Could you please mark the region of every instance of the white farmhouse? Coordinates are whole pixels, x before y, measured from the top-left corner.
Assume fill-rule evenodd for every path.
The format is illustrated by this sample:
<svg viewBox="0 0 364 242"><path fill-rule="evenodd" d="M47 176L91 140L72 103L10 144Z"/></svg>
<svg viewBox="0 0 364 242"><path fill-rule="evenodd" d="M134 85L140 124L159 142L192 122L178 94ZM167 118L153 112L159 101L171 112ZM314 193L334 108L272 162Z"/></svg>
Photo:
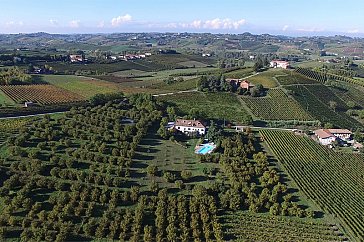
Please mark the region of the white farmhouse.
<svg viewBox="0 0 364 242"><path fill-rule="evenodd" d="M332 143L337 139L345 140L349 140L352 134L353 133L349 130L345 129L320 129L313 132L315 133L315 134L319 140L319 142L323 145L328 145Z"/></svg>
<svg viewBox="0 0 364 242"><path fill-rule="evenodd" d="M316 136L319 140L320 144L325 145L329 145L333 143L336 139L336 137L327 130L323 129L318 129L320 130L315 130L314 132Z"/></svg>
<svg viewBox="0 0 364 242"><path fill-rule="evenodd" d="M188 134L193 134L195 133L200 135L204 135L206 132L206 126L199 120L193 120L177 119L175 123L174 128L179 131Z"/></svg>
<svg viewBox="0 0 364 242"><path fill-rule="evenodd" d="M285 61L276 60L272 60L270 63L270 67L273 68L279 68L288 69L290 65L289 62Z"/></svg>

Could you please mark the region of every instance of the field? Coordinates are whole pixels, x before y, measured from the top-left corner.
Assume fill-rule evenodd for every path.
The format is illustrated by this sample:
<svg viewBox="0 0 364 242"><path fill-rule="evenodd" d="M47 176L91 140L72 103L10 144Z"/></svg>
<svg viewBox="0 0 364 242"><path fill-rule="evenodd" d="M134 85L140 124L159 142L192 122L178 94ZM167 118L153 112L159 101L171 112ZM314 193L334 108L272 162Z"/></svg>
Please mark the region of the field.
<svg viewBox="0 0 364 242"><path fill-rule="evenodd" d="M285 88L292 91L292 96L299 102L301 106L305 109L316 119L322 122L326 123L328 122L336 126L351 129L362 126L359 122L348 116L345 112L347 108L346 104L338 97L327 87L323 85L317 84L319 85L306 85L286 86ZM329 106L329 101L335 102L337 106L335 110Z"/></svg>
<svg viewBox="0 0 364 242"><path fill-rule="evenodd" d="M257 74L257 75L248 78L249 82L250 81L254 84L261 84L266 88L273 88L278 86L278 83L276 77L282 75L286 75L286 73L284 70L280 69L268 69L268 70Z"/></svg>
<svg viewBox="0 0 364 242"><path fill-rule="evenodd" d="M234 240L239 241L253 242L257 241L264 242L278 241L282 242L291 241L301 242L308 241L312 242L315 241L319 242L346 241L346 237L344 237L335 224L330 224L322 221L318 222L317 220L301 220L292 218L272 216L260 214L252 214L244 212L239 212L234 214L228 214L223 217L224 225L227 229L227 237Z"/></svg>
<svg viewBox="0 0 364 242"><path fill-rule="evenodd" d="M22 118L20 119L4 119L0 120L0 146L2 146L4 144L8 137L13 136L14 136L19 133L20 129L23 127L24 127L29 124L31 120L34 120L31 118Z"/></svg>
<svg viewBox="0 0 364 242"><path fill-rule="evenodd" d="M286 74L288 75L276 76L276 77L280 85L284 85L301 84L317 84L317 81L316 81L298 73L294 72L295 71L291 71Z"/></svg>
<svg viewBox="0 0 364 242"><path fill-rule="evenodd" d="M195 115L201 118L210 119L216 119L221 120L234 121L240 123L245 123L250 122L251 118L243 108L238 99L236 95L229 93L207 93L193 92L191 93L181 93L173 95L159 96L158 100L166 101L176 107L180 115Z"/></svg>
<svg viewBox="0 0 364 242"><path fill-rule="evenodd" d="M4 93L0 90L0 105L3 106L15 105L14 101L11 99Z"/></svg>
<svg viewBox="0 0 364 242"><path fill-rule="evenodd" d="M85 98L89 98L99 93L111 93L121 91L121 89L119 85L115 83L100 80L92 78L76 76L66 75L46 75L41 77L42 79L53 85L64 89L77 94Z"/></svg>
<svg viewBox="0 0 364 242"><path fill-rule="evenodd" d="M363 92L364 94L364 89L360 89L360 88L354 85L348 84L343 85L342 83L334 83L334 85L329 87L332 92L334 93L344 101L347 103L350 101L355 103L357 107L359 107L364 108L364 97Z"/></svg>
<svg viewBox="0 0 364 242"><path fill-rule="evenodd" d="M304 121L313 120L313 117L304 110L301 105L292 98L288 96L283 90L279 89L270 89L268 92L266 97L248 97L242 96L241 98L251 110L255 116L265 120L299 120Z"/></svg>
<svg viewBox="0 0 364 242"><path fill-rule="evenodd" d="M16 103L22 103L31 101L32 102L44 105L45 104L53 104L62 103L83 101L84 99L83 97L70 91L51 85L15 85L11 86L1 86L0 88L2 92L3 92Z"/></svg>
<svg viewBox="0 0 364 242"><path fill-rule="evenodd" d="M351 234L353 238L360 240L364 239L363 201L364 197L364 181L363 177L364 165L364 159L363 155L338 153L318 144L309 138L302 136L295 135L294 133L282 131L262 130L261 133L263 138L268 144L270 148L278 159L286 169L292 178L306 195L320 206L323 210L335 215L345 225L345 229Z"/></svg>

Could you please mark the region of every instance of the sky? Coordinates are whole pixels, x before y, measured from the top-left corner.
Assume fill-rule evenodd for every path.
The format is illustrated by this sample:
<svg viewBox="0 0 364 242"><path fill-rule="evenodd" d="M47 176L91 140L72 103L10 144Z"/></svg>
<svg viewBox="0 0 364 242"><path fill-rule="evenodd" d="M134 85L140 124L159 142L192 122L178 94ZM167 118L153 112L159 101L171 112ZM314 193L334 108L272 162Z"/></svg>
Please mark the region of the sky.
<svg viewBox="0 0 364 242"><path fill-rule="evenodd" d="M293 0L176 0L43 0L0 0L0 33L30 33L37 32L60 33L105 33L128 32L186 32L239 33L250 32L256 34L266 33L293 36L331 35L339 34L353 36L364 37L364 18L362 14L364 7L364 0L307 0L303 1Z"/></svg>

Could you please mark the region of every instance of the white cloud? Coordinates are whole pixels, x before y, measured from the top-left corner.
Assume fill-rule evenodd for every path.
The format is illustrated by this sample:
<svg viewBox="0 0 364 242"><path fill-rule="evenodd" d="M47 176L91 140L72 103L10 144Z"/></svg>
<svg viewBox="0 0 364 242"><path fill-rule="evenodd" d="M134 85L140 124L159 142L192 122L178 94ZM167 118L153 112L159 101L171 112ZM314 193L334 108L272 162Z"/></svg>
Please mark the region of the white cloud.
<svg viewBox="0 0 364 242"><path fill-rule="evenodd" d="M289 27L289 25L285 25L284 27L283 25L282 31L287 31Z"/></svg>
<svg viewBox="0 0 364 242"><path fill-rule="evenodd" d="M59 25L59 22L57 20L51 19L49 21L51 25L55 25L53 26Z"/></svg>
<svg viewBox="0 0 364 242"><path fill-rule="evenodd" d="M14 22L16 21L9 21L5 23L5 26L8 27L23 26L24 24L24 22L22 21Z"/></svg>
<svg viewBox="0 0 364 242"><path fill-rule="evenodd" d="M111 20L111 25L115 27L119 26L123 24L131 21L132 20L132 16L128 14L127 14L123 16L120 16L116 17Z"/></svg>
<svg viewBox="0 0 364 242"><path fill-rule="evenodd" d="M347 31L347 33L352 34L358 33L361 32L357 29L351 29Z"/></svg>
<svg viewBox="0 0 364 242"><path fill-rule="evenodd" d="M322 28L313 27L311 28L298 28L297 31L306 32L321 32L325 30Z"/></svg>
<svg viewBox="0 0 364 242"><path fill-rule="evenodd" d="M78 20L73 20L69 22L69 26L72 28L79 28L80 26L80 21Z"/></svg>
<svg viewBox="0 0 364 242"><path fill-rule="evenodd" d="M101 28L105 27L105 21L100 21L98 25L96 26L99 28Z"/></svg>
<svg viewBox="0 0 364 242"><path fill-rule="evenodd" d="M226 29L233 29L237 30L238 29L242 26L246 24L246 19L234 20L228 18L224 19L216 18L215 19L202 21L203 20L195 20L191 22L187 23L169 23L165 25L165 27L170 28L176 28L181 27L179 28L200 29L211 29L215 30L222 29L228 30Z"/></svg>

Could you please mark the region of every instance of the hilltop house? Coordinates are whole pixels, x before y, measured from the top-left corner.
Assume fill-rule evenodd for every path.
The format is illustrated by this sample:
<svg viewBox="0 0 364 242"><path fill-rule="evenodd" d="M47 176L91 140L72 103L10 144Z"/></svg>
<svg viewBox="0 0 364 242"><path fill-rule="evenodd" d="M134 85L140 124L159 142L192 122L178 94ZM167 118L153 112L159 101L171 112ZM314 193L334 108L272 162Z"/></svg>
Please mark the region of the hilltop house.
<svg viewBox="0 0 364 242"><path fill-rule="evenodd" d="M195 133L199 135L204 135L206 132L206 126L199 120L193 120L177 119L174 125L174 128L177 130L186 134L193 134Z"/></svg>
<svg viewBox="0 0 364 242"><path fill-rule="evenodd" d="M70 60L72 63L79 62L83 62L84 60L83 56L81 55L70 55L69 58L70 56Z"/></svg>
<svg viewBox="0 0 364 242"><path fill-rule="evenodd" d="M270 63L270 67L273 68L279 68L288 69L290 65L289 62L285 61L276 60L272 60Z"/></svg>
<svg viewBox="0 0 364 242"><path fill-rule="evenodd" d="M338 138L342 140L349 140L352 134L353 133L349 130L345 129L321 129L314 131L314 132L319 141L322 145L329 145L335 141Z"/></svg>
<svg viewBox="0 0 364 242"><path fill-rule="evenodd" d="M249 80L237 79L226 79L226 81L230 83L231 84L232 84L236 87L241 87L239 88L245 89L249 91L250 89L251 88L255 86L248 81Z"/></svg>

